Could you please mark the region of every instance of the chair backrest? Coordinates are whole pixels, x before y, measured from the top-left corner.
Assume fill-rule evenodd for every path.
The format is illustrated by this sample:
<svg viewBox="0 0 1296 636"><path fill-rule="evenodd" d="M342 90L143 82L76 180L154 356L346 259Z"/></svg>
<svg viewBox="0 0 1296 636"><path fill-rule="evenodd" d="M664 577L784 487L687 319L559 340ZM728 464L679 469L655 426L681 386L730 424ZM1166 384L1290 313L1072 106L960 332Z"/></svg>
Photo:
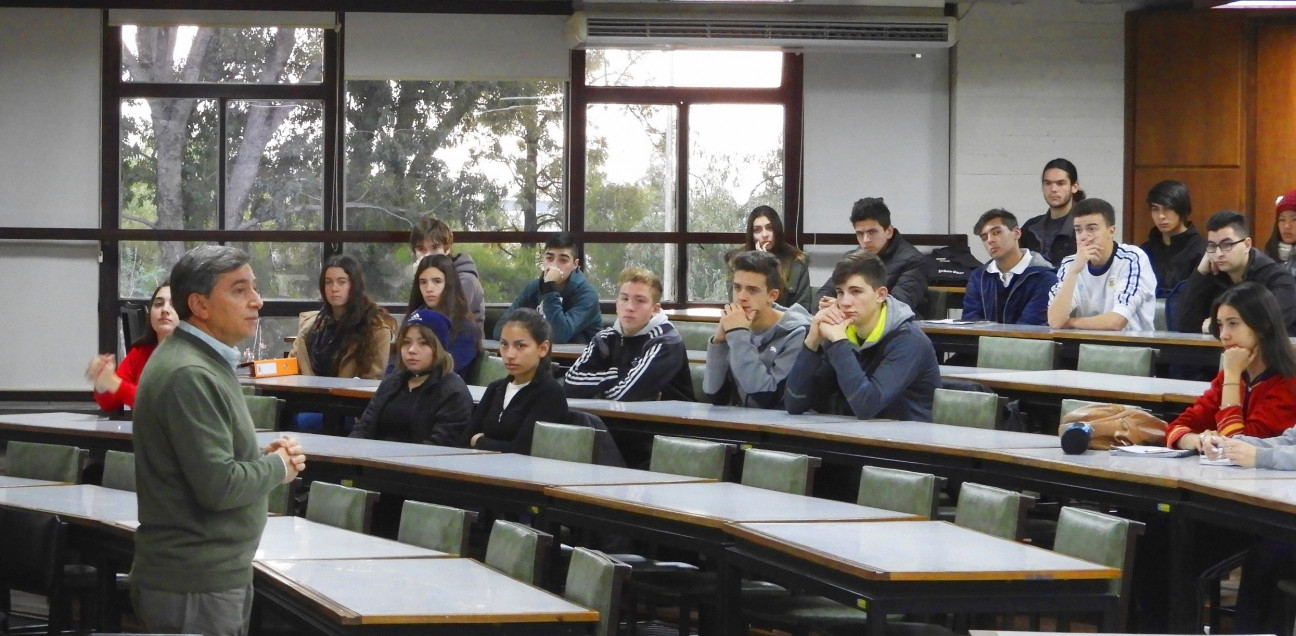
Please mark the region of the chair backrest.
<svg viewBox="0 0 1296 636"><path fill-rule="evenodd" d="M544 559L553 536L515 522L496 520L492 527L484 560L485 564L517 580L530 584L536 584L542 580Z"/></svg>
<svg viewBox="0 0 1296 636"><path fill-rule="evenodd" d="M624 581L630 576L631 567L601 552L580 547L575 547L571 556L565 583L564 597L570 601L599 612L599 624L593 636L615 636L619 623L620 592Z"/></svg>
<svg viewBox="0 0 1296 636"><path fill-rule="evenodd" d="M1136 538L1144 532L1145 524L1081 508L1063 507L1059 515L1053 550L1060 553L1121 570L1121 578L1112 582L1112 593L1119 594L1119 625L1125 625L1134 562Z"/></svg>
<svg viewBox="0 0 1296 636"><path fill-rule="evenodd" d="M626 462L608 428L599 416L575 409L569 409L568 414L568 424L592 428L596 431L595 436L593 464L621 467L627 467Z"/></svg>
<svg viewBox="0 0 1296 636"><path fill-rule="evenodd" d="M857 498L857 504L871 507L918 515L928 519L935 519L939 506L939 492L945 483L944 479L931 474L871 466L863 466Z"/></svg>
<svg viewBox="0 0 1296 636"><path fill-rule="evenodd" d="M753 448L745 450L741 479L743 485L801 495L810 495L813 488L813 475L821 462L820 458L799 454Z"/></svg>
<svg viewBox="0 0 1296 636"><path fill-rule="evenodd" d="M9 476L72 483L80 483L83 465L88 459L88 451L71 446L15 441L11 441L7 443L6 458L6 472Z"/></svg>
<svg viewBox="0 0 1296 636"><path fill-rule="evenodd" d="M471 525L476 521L478 514L472 511L416 501L407 500L403 503L397 538L401 542L458 556L467 555Z"/></svg>
<svg viewBox="0 0 1296 636"><path fill-rule="evenodd" d="M677 331L681 336L687 350L700 351L706 351L710 338L716 333L716 324L711 322L685 321L676 321L672 323Z"/></svg>
<svg viewBox="0 0 1296 636"><path fill-rule="evenodd" d="M105 452L104 467L101 484L104 488L136 492L135 463L134 453L109 450Z"/></svg>
<svg viewBox="0 0 1296 636"><path fill-rule="evenodd" d="M1040 370L1051 370L1055 368L1061 345L1051 340L981 336L978 340L977 367L1008 369L1029 371Z"/></svg>
<svg viewBox="0 0 1296 636"><path fill-rule="evenodd" d="M279 417L282 407L283 400L271 396L249 395L245 394L244 398L252 418L254 427L259 430L279 431Z"/></svg>
<svg viewBox="0 0 1296 636"><path fill-rule="evenodd" d="M259 395L258 391L258 387L251 385L241 385L241 391L244 396L255 396Z"/></svg>
<svg viewBox="0 0 1296 636"><path fill-rule="evenodd" d="M709 401L703 387L706 373L706 366L705 362L689 362L688 364L692 385L694 400L701 403L709 403Z"/></svg>
<svg viewBox="0 0 1296 636"><path fill-rule="evenodd" d="M1004 398L996 394L936 388L933 401L932 422L936 423L985 429L996 429L1000 427L1004 410Z"/></svg>
<svg viewBox="0 0 1296 636"><path fill-rule="evenodd" d="M374 505L380 493L325 482L315 481L310 485L306 516L309 520L357 532L369 533Z"/></svg>
<svg viewBox="0 0 1296 636"><path fill-rule="evenodd" d="M1158 350L1153 348L1089 344L1079 344L1078 370L1103 373L1147 377L1152 377L1155 373Z"/></svg>
<svg viewBox="0 0 1296 636"><path fill-rule="evenodd" d="M297 510L296 499L303 480L299 477L287 483L281 483L271 490L268 496L267 512L271 515L292 516L296 515Z"/></svg>
<svg viewBox="0 0 1296 636"><path fill-rule="evenodd" d="M1061 402L1059 425L1061 424L1061 420L1073 411L1086 406L1098 404L1102 404L1104 402L1099 402L1068 398L1063 398Z"/></svg>
<svg viewBox="0 0 1296 636"><path fill-rule="evenodd" d="M485 386L498 380L509 376L501 357L484 353L477 357L468 379L468 384L479 386Z"/></svg>
<svg viewBox="0 0 1296 636"><path fill-rule="evenodd" d="M582 463L593 463L595 440L597 431L592 427L544 422L535 422L531 448L531 456Z"/></svg>
<svg viewBox="0 0 1296 636"><path fill-rule="evenodd" d="M960 489L955 514L955 524L970 529L1011 540L1018 540L1023 537L1024 529L1025 511L1034 505L1035 498L1020 493L974 483L963 483Z"/></svg>
<svg viewBox="0 0 1296 636"><path fill-rule="evenodd" d="M56 516L42 512L17 508L0 508L0 532L5 538L0 544L0 589L11 588L45 596L61 584L67 539L67 525Z"/></svg>
<svg viewBox="0 0 1296 636"><path fill-rule="evenodd" d="M123 340L126 349L130 348L133 342L142 336L145 329L149 327L148 316L148 310L144 303L127 301L122 304L119 311Z"/></svg>
<svg viewBox="0 0 1296 636"><path fill-rule="evenodd" d="M715 442L657 435L653 440L649 466L650 471L707 479L724 480L728 473L729 459L736 450L734 445Z"/></svg>

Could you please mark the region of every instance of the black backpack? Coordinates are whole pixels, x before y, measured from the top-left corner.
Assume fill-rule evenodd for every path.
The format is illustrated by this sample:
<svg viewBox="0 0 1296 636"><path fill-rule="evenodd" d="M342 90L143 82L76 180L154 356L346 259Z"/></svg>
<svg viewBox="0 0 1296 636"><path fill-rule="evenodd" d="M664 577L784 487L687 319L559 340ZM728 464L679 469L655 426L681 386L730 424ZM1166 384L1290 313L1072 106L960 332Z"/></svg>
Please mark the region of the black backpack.
<svg viewBox="0 0 1296 636"><path fill-rule="evenodd" d="M964 286L968 280L971 272L982 265L970 251L969 247L965 246L951 246L936 249L926 256L925 266L928 278L928 284L938 286Z"/></svg>

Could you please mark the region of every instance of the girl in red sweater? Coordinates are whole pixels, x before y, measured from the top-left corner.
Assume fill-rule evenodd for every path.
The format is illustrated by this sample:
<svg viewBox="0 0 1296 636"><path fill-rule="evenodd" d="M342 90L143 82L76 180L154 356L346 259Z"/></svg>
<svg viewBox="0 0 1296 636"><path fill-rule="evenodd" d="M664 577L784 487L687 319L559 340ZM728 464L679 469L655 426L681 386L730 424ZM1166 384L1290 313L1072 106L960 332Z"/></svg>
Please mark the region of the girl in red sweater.
<svg viewBox="0 0 1296 636"><path fill-rule="evenodd" d="M1255 437L1275 437L1296 423L1296 360L1285 329L1285 319L1272 293L1259 283L1245 282L1228 289L1216 299L1212 312L1211 332L1221 341L1224 351L1221 357L1221 370L1201 397L1170 424L1167 436L1167 446L1202 451L1221 445L1221 438L1243 433Z"/></svg>
<svg viewBox="0 0 1296 636"><path fill-rule="evenodd" d="M154 292L149 305L149 328L134 342L120 366L116 365L114 354L106 353L95 357L87 367L86 378L94 383L94 398L103 411L118 411L124 406L133 407L137 383L145 365L157 345L174 331L178 323L178 317L172 306L169 282L164 281Z"/></svg>

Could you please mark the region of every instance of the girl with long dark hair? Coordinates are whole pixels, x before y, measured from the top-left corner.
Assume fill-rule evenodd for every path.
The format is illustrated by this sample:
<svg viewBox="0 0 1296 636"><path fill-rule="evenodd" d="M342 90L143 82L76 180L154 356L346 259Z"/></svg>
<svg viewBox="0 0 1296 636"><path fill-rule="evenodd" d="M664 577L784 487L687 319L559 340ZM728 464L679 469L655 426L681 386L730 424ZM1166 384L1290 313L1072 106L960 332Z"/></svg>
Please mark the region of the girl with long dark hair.
<svg viewBox="0 0 1296 636"><path fill-rule="evenodd" d="M1255 282L1243 282L1228 289L1217 298L1212 309L1211 333L1219 339L1224 349L1221 358L1221 369L1202 396L1170 424L1166 437L1168 446L1205 452L1220 448L1224 438L1240 434L1264 438L1279 436L1296 421L1296 359L1285 328L1285 320L1275 298L1267 288Z"/></svg>
<svg viewBox="0 0 1296 636"><path fill-rule="evenodd" d="M110 353L102 354L93 358L86 370L86 378L94 383L94 399L103 411L116 411L126 407L133 407L138 380L151 354L161 342L172 333L178 324L178 317L172 305L169 281L163 281L152 294L148 308L148 326L140 336L131 346L120 366L116 364L114 355Z"/></svg>
<svg viewBox="0 0 1296 636"><path fill-rule="evenodd" d="M341 254L328 258L319 275L319 288L323 303L322 309L301 313L299 317L299 331L292 350L301 374L333 377L379 379L383 377L388 363L395 320L366 295L364 278L359 263L352 256Z"/></svg>
<svg viewBox="0 0 1296 636"><path fill-rule="evenodd" d="M500 355L510 376L491 383L477 406L461 441L468 447L529 455L535 422L540 421L564 423L568 415L567 401L562 387L552 376L549 358L551 343L550 326L541 314L534 309L520 308L504 317L500 340Z"/></svg>
<svg viewBox="0 0 1296 636"><path fill-rule="evenodd" d="M778 213L771 206L761 205L753 209L749 214L746 221L746 238L744 244L726 255L726 262L741 253L754 250L769 252L778 257L780 275L783 287L779 303L785 306L799 304L812 313L817 310L810 307L811 297L807 257L801 250L786 241L783 223Z"/></svg>
<svg viewBox="0 0 1296 636"><path fill-rule="evenodd" d="M425 257L419 261L410 295L409 312L425 309L433 310L445 316L451 325L447 340L442 343L453 359L454 372L463 376L474 362L481 351L483 334L473 319L452 260L444 254L434 254Z"/></svg>

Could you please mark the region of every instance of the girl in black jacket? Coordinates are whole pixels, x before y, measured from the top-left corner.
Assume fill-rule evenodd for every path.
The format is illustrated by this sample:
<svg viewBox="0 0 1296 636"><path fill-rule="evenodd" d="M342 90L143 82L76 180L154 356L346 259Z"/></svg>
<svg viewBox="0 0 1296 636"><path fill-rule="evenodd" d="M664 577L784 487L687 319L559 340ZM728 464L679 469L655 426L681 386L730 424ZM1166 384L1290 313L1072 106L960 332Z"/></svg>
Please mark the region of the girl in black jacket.
<svg viewBox="0 0 1296 636"><path fill-rule="evenodd" d="M450 323L444 315L428 309L421 309L411 313L396 335L401 351L395 370L383 380L349 436L356 437L451 446L456 444L471 415L473 402L466 384L453 370L451 356L446 354L442 344L450 329Z"/></svg>
<svg viewBox="0 0 1296 636"><path fill-rule="evenodd" d="M474 412L461 441L468 446L479 449L524 454L530 454L534 426L537 421L565 423L568 415L567 402L561 385L552 377L548 356L551 344L550 327L541 314L530 308L520 308L505 317L500 340L500 355L510 376L491 383Z"/></svg>

